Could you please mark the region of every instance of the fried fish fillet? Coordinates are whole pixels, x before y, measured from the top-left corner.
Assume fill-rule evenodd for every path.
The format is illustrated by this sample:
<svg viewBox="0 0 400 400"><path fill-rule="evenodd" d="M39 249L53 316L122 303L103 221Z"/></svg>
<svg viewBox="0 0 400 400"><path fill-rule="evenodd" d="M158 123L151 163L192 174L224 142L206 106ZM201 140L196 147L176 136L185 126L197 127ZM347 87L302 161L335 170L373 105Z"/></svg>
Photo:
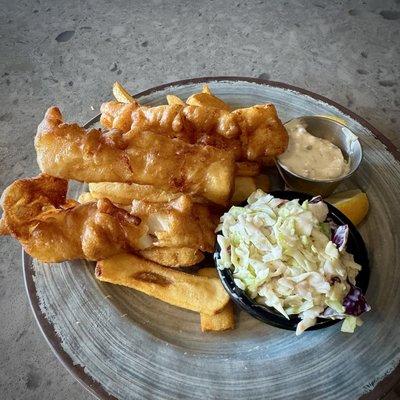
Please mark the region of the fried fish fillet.
<svg viewBox="0 0 400 400"><path fill-rule="evenodd" d="M122 131L123 132L128 132L130 129L130 117L133 111L140 107L138 103L123 103L115 101L109 101L111 102L104 103L101 107L101 114L100 123L104 126L110 128L114 128Z"/></svg>
<svg viewBox="0 0 400 400"><path fill-rule="evenodd" d="M143 185L132 183L132 184L116 182L98 182L96 183L89 183L89 190L92 197L92 200L106 197L112 201L112 202L124 205L130 205L133 200L140 200L152 202L168 202L176 199L180 197L181 193L160 189L152 185ZM238 177L251 177L259 175L260 169L260 165L255 162L246 161L234 163L236 167L235 174L235 184ZM206 199L200 196L190 196L193 202L202 204L207 203Z"/></svg>
<svg viewBox="0 0 400 400"><path fill-rule="evenodd" d="M184 115L180 110L187 110L189 106L177 104L159 106L150 108L148 107L136 107L135 105L119 103L112 100L111 102L103 103L101 107L101 117L100 121L103 126L109 129L115 128L125 132L129 131L132 127L135 130L147 130L172 138L177 138L192 144L200 144L212 146L224 150L229 150L233 151L235 155L235 159L239 159L242 154L242 147L239 139L235 138L227 138L222 134L224 125L229 126L229 122L221 122L222 127L219 135L211 134L214 128L211 123L205 125L203 130L198 124L207 122L206 115L201 115L202 120L197 122L195 127L191 126L191 122L186 120ZM190 110L205 112L210 109L216 113L221 111L210 107L201 107L191 106ZM222 114L229 115L228 112L222 110Z"/></svg>
<svg viewBox="0 0 400 400"><path fill-rule="evenodd" d="M225 149L231 146L236 149L240 144L240 152L236 150L236 159L258 160L266 156L275 157L282 153L286 150L288 142L288 135L282 123L278 117L274 104L257 105L232 111L210 107L175 104L152 107L138 107L130 114L125 112L123 124L121 121L120 112L114 101L101 105L101 111L107 115L102 121L103 125L109 128L128 126L135 131L149 130L173 138L178 138L190 143L208 142L215 147ZM125 104L118 106L123 110ZM211 143L214 139L215 143Z"/></svg>
<svg viewBox="0 0 400 400"><path fill-rule="evenodd" d="M105 133L96 129L86 130L76 124L65 124L58 108L52 106L46 113L45 118L39 126L35 141L35 145L39 167L44 172L60 178L89 182L121 182L151 185L174 192L182 192L203 197L217 204L227 205L233 189L235 165L232 153L209 146L193 145L152 132L140 130L124 133L115 129Z"/></svg>
<svg viewBox="0 0 400 400"><path fill-rule="evenodd" d="M96 199L107 198L122 208L131 205L134 200L157 203L163 203L172 201L178 199L182 193L173 193L162 190L150 185L144 185L109 182L101 182L99 183L89 183L89 189L90 193L83 193L78 200L80 202L95 201ZM260 178L268 183L268 177L264 175L254 174L259 168L257 163L256 167L244 165L239 167L241 170L236 172L235 183L235 189L231 199L231 204L238 204L246 200L251 193L258 187L265 189L266 185L257 186L257 180ZM191 196L191 200L195 203L202 204L206 204L206 200L200 197ZM251 162L235 163L238 164L245 164Z"/></svg>
<svg viewBox="0 0 400 400"><path fill-rule="evenodd" d="M204 254L199 249L187 247L153 247L137 252L137 253L146 259L156 262L161 265L174 268L181 267L188 267L200 263L204 258ZM78 202L83 203L92 202L97 200L89 193L82 193L79 197ZM119 204L118 207L130 210L130 206ZM0 236L1 234L1 224L2 220L0 220Z"/></svg>
<svg viewBox="0 0 400 400"><path fill-rule="evenodd" d="M9 234L18 240L28 254L44 262L57 262L82 258L90 260L100 260L122 252L146 248L150 239L147 234L148 228L141 221L139 217L132 215L128 212L115 206L108 199L101 199L94 203L79 204L66 198L68 184L65 180L42 174L35 178L18 180L11 184L4 192L1 199L1 205L3 209L2 226L6 228L2 230L2 234Z"/></svg>
<svg viewBox="0 0 400 400"><path fill-rule="evenodd" d="M167 134L176 138L183 138L190 143L194 143L201 132L217 133L228 138L239 137L239 128L233 114L228 111L210 107L202 107L186 105L174 104L172 105L163 105L152 107L148 107L144 106L136 108L131 114L125 114L126 120L124 122L125 127L130 122L130 129L137 129L148 130L162 134ZM117 107L114 101L107 103L103 103L100 109L102 113L108 114L108 120L101 122L109 124L104 126L108 128L115 128L115 121L112 117L117 118L124 107ZM109 123L111 120L113 121L111 127Z"/></svg>
<svg viewBox="0 0 400 400"><path fill-rule="evenodd" d="M187 247L209 252L214 251L215 239L215 232L218 222L218 217L210 212L209 208L203 205L198 204L194 204L188 196L180 196L182 197L168 203L154 203L134 200L132 203L131 213L141 218L143 222L149 227L149 232L154 238L153 246L158 247Z"/></svg>
<svg viewBox="0 0 400 400"><path fill-rule="evenodd" d="M218 223L218 217L212 213L206 206L193 203L189 197L183 195L178 199L166 203L154 202L148 202L140 200L133 200L130 207L122 204L115 204L120 208L127 210L132 214L141 218L142 222L148 226L148 232L152 238L152 247L140 253L146 258L167 266L187 266L196 264L204 258L200 250L212 252L215 244L215 229ZM94 199L90 193L82 193L79 198L79 202L83 203L92 202Z"/></svg>

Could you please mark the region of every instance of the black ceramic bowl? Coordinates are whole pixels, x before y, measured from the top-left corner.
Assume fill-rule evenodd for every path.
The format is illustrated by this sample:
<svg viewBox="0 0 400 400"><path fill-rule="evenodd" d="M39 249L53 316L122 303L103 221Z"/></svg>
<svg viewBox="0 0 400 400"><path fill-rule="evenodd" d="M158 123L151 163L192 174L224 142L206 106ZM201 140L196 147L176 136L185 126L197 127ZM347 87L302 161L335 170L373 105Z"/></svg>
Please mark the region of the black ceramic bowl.
<svg viewBox="0 0 400 400"><path fill-rule="evenodd" d="M235 285L231 270L228 269L218 270L219 276L225 288L234 302L241 308L249 314L267 324L280 328L288 330L296 330L297 325L300 321L300 318L294 315L287 319L275 310L269 307L257 303L253 300L242 290ZM349 235L346 250L350 253L354 255L354 260L362 266L362 269L355 280L357 285L365 295L367 289L369 280L369 265L368 256L365 244L359 232L347 217L333 206L327 203L329 211L328 215L337 225L349 225ZM289 200L298 199L302 202L306 200L310 200L312 196L307 194L291 191L273 191L269 193L275 197ZM318 318L316 324L307 330L314 330L323 328L337 323L340 320L322 319ZM219 260L220 250L218 243L214 255L214 261Z"/></svg>

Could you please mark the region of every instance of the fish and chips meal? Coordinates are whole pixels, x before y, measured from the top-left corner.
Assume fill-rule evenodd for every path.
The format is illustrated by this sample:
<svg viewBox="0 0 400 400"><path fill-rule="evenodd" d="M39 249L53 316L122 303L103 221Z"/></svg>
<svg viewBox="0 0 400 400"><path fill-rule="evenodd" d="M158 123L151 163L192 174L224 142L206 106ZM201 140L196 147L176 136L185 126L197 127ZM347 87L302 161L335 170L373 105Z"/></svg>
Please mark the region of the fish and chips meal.
<svg viewBox="0 0 400 400"><path fill-rule="evenodd" d="M207 255L214 252L220 220L226 237L218 236L221 243L233 242L223 248L221 268L231 267L231 253L236 247L256 260L252 266L240 264L235 271L235 279L245 288L249 287L258 295L271 293L269 304L284 314L301 312L308 317L299 330L308 328L324 310L324 299L318 293L319 305L302 297L301 289L293 287L302 271L295 266L261 282L254 265L264 277L261 264L273 259L264 245L262 254L249 249L260 234L254 231L254 224L240 218L239 206L253 193L268 193L270 184L266 167L288 148L288 134L273 104L258 104L250 107L235 109L213 94L208 86L184 100L169 94L164 105L154 106L141 105L118 81L113 87L114 100L101 104L100 129L86 129L78 124L66 122L58 107L50 107L38 127L34 143L41 174L32 178L18 179L5 189L1 198L0 235L9 235L18 240L29 255L42 262L53 263L77 259L96 261L95 277L100 281L132 288L167 303L199 313L202 332L234 329L234 307ZM73 200L67 196L69 179L86 183L89 190ZM340 296L331 295L329 305L338 312L342 309L339 303L348 287L343 283ZM234 222L243 229L241 243L234 231L226 231ZM353 282L357 265L349 260L346 272ZM270 242L273 255L277 250L276 237L264 235ZM307 226L320 223L308 213L309 222L303 221ZM290 300L283 302L278 296L283 289ZM329 259L326 237L321 245ZM320 284L326 292L331 289L325 281ZM279 263L286 261L280 248ZM307 274L307 282L318 278ZM295 237L301 242L304 237Z"/></svg>

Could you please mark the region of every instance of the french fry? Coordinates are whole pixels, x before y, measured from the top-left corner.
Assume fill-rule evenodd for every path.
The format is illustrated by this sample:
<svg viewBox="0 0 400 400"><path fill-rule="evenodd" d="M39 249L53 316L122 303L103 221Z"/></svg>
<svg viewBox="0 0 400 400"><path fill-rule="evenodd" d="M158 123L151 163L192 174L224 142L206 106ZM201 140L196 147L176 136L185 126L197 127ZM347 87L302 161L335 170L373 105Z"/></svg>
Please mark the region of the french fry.
<svg viewBox="0 0 400 400"><path fill-rule="evenodd" d="M87 192L83 192L85 193L81 193L78 198L78 202L82 204L90 202L92 202L98 200L94 198L91 193Z"/></svg>
<svg viewBox="0 0 400 400"><path fill-rule="evenodd" d="M270 184L269 179L267 175L260 174L253 179L255 179L256 187L263 190L266 194L270 189Z"/></svg>
<svg viewBox="0 0 400 400"><path fill-rule="evenodd" d="M95 273L96 278L102 281L120 285L132 288L170 304L183 308L208 315L213 315L221 311L229 303L229 296L224 289L219 279L202 277L163 267L155 263L130 254L121 254L98 262L96 266Z"/></svg>
<svg viewBox="0 0 400 400"><path fill-rule="evenodd" d="M168 202L176 199L180 197L183 193L176 193L163 190L151 185L147 185L112 182L101 182L97 183L89 183L89 189L90 193L94 199L107 198L111 200L112 202L124 205L130 205L133 200L141 200L151 202ZM204 203L208 202L204 198L197 196L191 196L194 203Z"/></svg>
<svg viewBox="0 0 400 400"><path fill-rule="evenodd" d="M258 188L263 190L264 192L268 192L270 187L269 180L267 175L260 174L260 175L250 177L248 176L239 176L235 177L235 190L231 200L231 204L239 204L245 201L250 195L252 193Z"/></svg>
<svg viewBox="0 0 400 400"><path fill-rule="evenodd" d="M150 185L133 184L113 182L101 182L97 183L89 183L89 190L92 196L97 199L106 197L110 199L111 201L116 203L130 205L134 199L155 202L167 202L176 199L181 194L177 193L168 192Z"/></svg>
<svg viewBox="0 0 400 400"><path fill-rule="evenodd" d="M236 176L242 176L240 177L249 176L255 176L259 174L260 172L260 167L259 163L251 161L241 161L235 163L236 167Z"/></svg>
<svg viewBox="0 0 400 400"><path fill-rule="evenodd" d="M114 96L116 100L122 103L137 103L137 102L130 94L119 82L115 82L113 85L112 91Z"/></svg>
<svg viewBox="0 0 400 400"><path fill-rule="evenodd" d="M230 106L226 103L214 95L202 92L203 93L196 93L192 95L186 100L186 104L194 106L202 106L215 108L230 111Z"/></svg>
<svg viewBox="0 0 400 400"><path fill-rule="evenodd" d="M83 204L92 202L96 202L101 198L96 198L89 192L83 192L85 193L81 193L78 198L78 203L79 203ZM117 207L125 210L129 212L131 211L131 205L125 204L121 204L113 202L113 204L117 206ZM105 198L107 197L102 197Z"/></svg>
<svg viewBox="0 0 400 400"><path fill-rule="evenodd" d="M209 84L204 84L202 88L202 93L206 93L210 95L212 95L212 93L208 85Z"/></svg>
<svg viewBox="0 0 400 400"><path fill-rule="evenodd" d="M222 331L234 328L235 324L234 318L233 305L232 301L229 301L227 305L217 314L210 316L202 313L200 314L201 328L203 332L210 331ZM211 278L218 278L218 274L216 268L202 268L196 273L200 276Z"/></svg>
<svg viewBox="0 0 400 400"><path fill-rule="evenodd" d="M167 95L166 97L168 105L180 105L184 106L185 104L186 103L177 96L175 95Z"/></svg>
<svg viewBox="0 0 400 400"><path fill-rule="evenodd" d="M256 181L255 181L254 177L239 177L239 176L235 178L235 190L231 200L232 205L233 204L239 204L245 201L250 195L252 193L257 189Z"/></svg>
<svg viewBox="0 0 400 400"><path fill-rule="evenodd" d="M160 247L158 248L152 248L141 251L139 253L142 257L148 260L155 262L164 266L175 268L180 267L187 267L192 266L201 262L204 258L204 254L200 250L186 247Z"/></svg>

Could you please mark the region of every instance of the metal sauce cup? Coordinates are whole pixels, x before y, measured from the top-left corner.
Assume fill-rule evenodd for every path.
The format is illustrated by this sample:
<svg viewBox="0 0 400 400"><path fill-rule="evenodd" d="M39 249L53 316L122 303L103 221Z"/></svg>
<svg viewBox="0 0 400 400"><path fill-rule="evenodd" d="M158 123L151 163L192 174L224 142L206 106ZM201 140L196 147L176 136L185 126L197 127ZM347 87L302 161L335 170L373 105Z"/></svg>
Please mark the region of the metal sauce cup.
<svg viewBox="0 0 400 400"><path fill-rule="evenodd" d="M333 179L322 180L309 178L301 176L291 171L276 158L276 164L279 171L287 186L295 190L315 195L320 195L324 197L330 195L341 182L351 176L360 165L362 158L362 150L361 145L356 135L348 128L344 125L328 117L322 116L303 116L288 121L285 126L290 122L296 121L303 125L309 133L316 137L328 140L341 149L345 159L349 164L349 169L348 173Z"/></svg>

